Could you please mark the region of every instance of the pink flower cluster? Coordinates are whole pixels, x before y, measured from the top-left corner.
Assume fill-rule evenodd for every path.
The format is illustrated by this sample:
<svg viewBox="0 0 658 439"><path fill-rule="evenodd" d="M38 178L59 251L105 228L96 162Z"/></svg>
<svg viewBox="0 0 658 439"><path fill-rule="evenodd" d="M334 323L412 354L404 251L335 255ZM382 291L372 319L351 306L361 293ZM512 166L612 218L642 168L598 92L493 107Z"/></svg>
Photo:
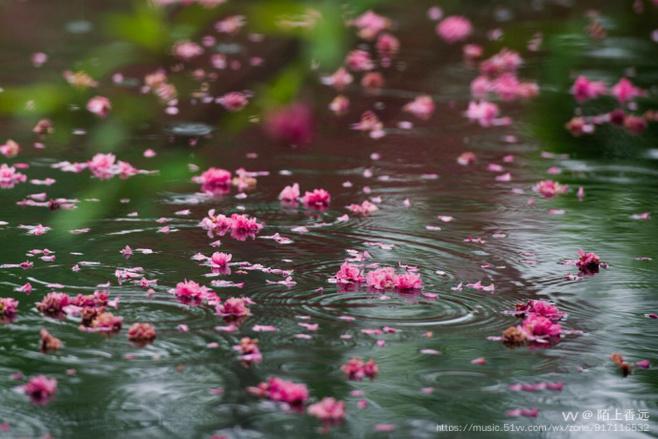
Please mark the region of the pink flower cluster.
<svg viewBox="0 0 658 439"><path fill-rule="evenodd" d="M412 101L406 104L403 108L404 111L412 114L416 117L422 120L428 120L435 111L435 105L433 100L431 96L427 95L419 95Z"/></svg>
<svg viewBox="0 0 658 439"><path fill-rule="evenodd" d="M267 382L260 383L257 387L251 387L247 390L253 394L260 397L269 399L276 402L282 402L294 407L300 407L308 400L309 394L306 385L292 382L276 377L270 377Z"/></svg>
<svg viewBox="0 0 658 439"><path fill-rule="evenodd" d="M37 309L42 313L49 316L62 316L65 308L71 304L71 297L62 292L51 292L42 298L42 300L36 304Z"/></svg>
<svg viewBox="0 0 658 439"><path fill-rule="evenodd" d="M210 238L217 236L223 236L230 232L231 236L235 239L242 240L249 238L254 238L264 226L256 220L258 219L242 214L235 213L228 217L222 214L215 215L215 209L211 209L206 217L200 222L199 226L206 231Z"/></svg>
<svg viewBox="0 0 658 439"><path fill-rule="evenodd" d="M239 353L239 357L241 361L249 365L249 364L260 363L262 360L262 355L258 345L258 340L247 337L243 337L238 344L232 348Z"/></svg>
<svg viewBox="0 0 658 439"><path fill-rule="evenodd" d="M349 210L354 214L363 216L367 216L377 211L378 207L373 203L365 199L361 204L351 204L345 207Z"/></svg>
<svg viewBox="0 0 658 439"><path fill-rule="evenodd" d="M393 267L385 267L373 269L364 275L362 270L358 266L345 261L334 276L335 282L343 286L350 285L357 285L365 282L369 288L380 291L394 289L401 291L410 291L422 289L422 280L419 274L411 271L407 271L399 275Z"/></svg>
<svg viewBox="0 0 658 439"><path fill-rule="evenodd" d="M232 175L230 171L219 168L211 167L201 174L201 175L193 177L193 182L201 185L201 190L205 193L212 195L224 195L229 192L232 180Z"/></svg>
<svg viewBox="0 0 658 439"><path fill-rule="evenodd" d="M567 185L562 185L559 183L552 180L544 180L537 183L533 188L534 191L538 193L545 198L551 198L557 195L565 193L569 190Z"/></svg>
<svg viewBox="0 0 658 439"><path fill-rule="evenodd" d="M436 27L436 33L445 41L450 44L465 40L471 35L473 29L471 22L467 18L460 16L448 16L438 23Z"/></svg>
<svg viewBox="0 0 658 439"><path fill-rule="evenodd" d="M471 92L473 96L478 99L484 99L490 94L494 94L502 100L508 101L531 98L537 95L539 91L537 84L532 82L525 82L518 79L517 72L518 68L522 65L523 61L518 53L507 49L503 49L499 52L480 64L480 69L481 75L475 78L471 83Z"/></svg>
<svg viewBox="0 0 658 439"><path fill-rule="evenodd" d="M183 280L185 281L177 283L176 287L173 291L177 299L183 303L188 304L197 305L204 301L216 299L216 294L208 288L193 281Z"/></svg>
<svg viewBox="0 0 658 439"><path fill-rule="evenodd" d="M532 300L525 304L516 305L515 315L525 318L520 325L508 327L502 334L502 341L507 344L512 345L518 345L530 342L540 343L544 344L550 342L559 338L562 333L562 326L558 323L566 314L562 312L555 306L545 301L537 300Z"/></svg>
<svg viewBox="0 0 658 439"><path fill-rule="evenodd" d="M0 188L5 189L11 189L19 183L23 183L27 180L27 176L17 171L15 167L4 164L0 164Z"/></svg>
<svg viewBox="0 0 658 439"><path fill-rule="evenodd" d="M306 207L312 208L320 210L328 208L331 201L331 196L327 190L321 189L314 189L312 192L306 191L302 199L303 202Z"/></svg>
<svg viewBox="0 0 658 439"><path fill-rule="evenodd" d="M23 387L23 392L28 396L34 404L43 405L50 401L57 391L57 380L43 375L36 375L38 376L31 377Z"/></svg>
<svg viewBox="0 0 658 439"><path fill-rule="evenodd" d="M345 402L330 397L326 397L316 403L312 404L308 407L307 412L309 415L317 418L326 424L336 424L344 420L345 416Z"/></svg>
<svg viewBox="0 0 658 439"><path fill-rule="evenodd" d="M155 327L153 325L146 323L135 323L128 329L128 339L133 342L139 344L145 344L150 343L154 341L157 335Z"/></svg>
<svg viewBox="0 0 658 439"><path fill-rule="evenodd" d="M96 115L104 119L109 113L111 109L111 103L109 99L105 97L101 96L95 96L90 99L87 104L87 110L91 113Z"/></svg>
<svg viewBox="0 0 658 439"><path fill-rule="evenodd" d="M250 315L249 305L253 305L254 303L251 299L244 297L231 297L216 305L216 311L218 315L223 317L238 318Z"/></svg>
<svg viewBox="0 0 658 439"><path fill-rule="evenodd" d="M596 253L590 252L586 252L582 250L578 250L578 254L579 258L576 262L576 265L581 273L586 274L594 274L599 272L599 269L602 264L600 258Z"/></svg>
<svg viewBox="0 0 658 439"><path fill-rule="evenodd" d="M127 178L142 172L127 162L121 160L117 161L115 155L110 153L105 154L99 153L92 157L86 164L91 173L97 178L103 180L109 179L115 176L119 176L121 178Z"/></svg>
<svg viewBox="0 0 658 439"><path fill-rule="evenodd" d="M17 313L17 309L19 302L12 298L0 298L0 321L13 319Z"/></svg>
<svg viewBox="0 0 658 439"><path fill-rule="evenodd" d="M373 379L378 375L379 371L378 366L374 360L370 359L366 361L356 357L349 360L341 366L341 370L346 374L349 380L360 381L366 378Z"/></svg>

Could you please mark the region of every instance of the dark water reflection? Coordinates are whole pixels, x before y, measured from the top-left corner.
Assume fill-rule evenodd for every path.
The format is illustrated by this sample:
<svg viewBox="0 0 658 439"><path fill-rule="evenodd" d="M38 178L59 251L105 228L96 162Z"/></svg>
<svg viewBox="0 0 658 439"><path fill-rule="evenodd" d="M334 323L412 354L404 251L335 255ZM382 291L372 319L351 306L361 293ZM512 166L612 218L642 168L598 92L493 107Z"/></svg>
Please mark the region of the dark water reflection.
<svg viewBox="0 0 658 439"><path fill-rule="evenodd" d="M655 221L633 221L630 215L655 210L658 187L654 131L639 138L654 149L630 148L636 138L604 139L600 155L559 134L543 135L561 129L568 115L545 112L555 99L572 102L550 79L556 55L551 49L530 56L526 76L549 79L537 104L504 107L518 122L510 128L480 129L462 117L474 71L463 63L460 52L439 42L424 14L430 4L420 1L417 8L387 3L383 10L398 19L402 44L398 71L391 72L386 89L374 96L354 90L349 115L336 118L324 110L333 93L311 82L301 93L315 105L320 121L314 143L307 149L291 149L264 139L260 130L235 119L218 123L214 111L190 106L174 117L145 105L120 123L109 118L105 128L78 112L63 111L56 135L43 152L28 150L19 159L30 163L29 178L57 177L57 185L44 188L24 184L2 194L1 263L19 263L32 247L56 250L55 263L37 261L32 270L9 269L0 273L3 296L19 296L11 291L29 280L35 288L30 297L22 294L18 321L0 328L0 422L8 422L12 430L0 437L142 437L209 437L213 432L241 438L317 436L318 424L312 418L282 411L247 394L245 388L275 375L306 383L313 397L333 396L347 401L347 422L328 433L334 437L379 437L375 424L396 424L392 437L436 437L436 424L559 424L566 410L628 409L649 411L655 435L658 394L656 369L642 370L624 380L608 359L617 350L630 359L658 361L657 322L643 315L658 311L656 296L658 246ZM108 13L129 10L130 5L87 1L55 13L51 2L7 2L1 20L17 33L3 39L1 58L7 66L0 75L1 86L56 80L60 72L105 41L98 34ZM180 304L167 291L186 277L208 285L207 270L190 259L196 252L210 253L209 240L196 224L210 208L233 213L237 205L266 224L263 235L279 233L295 241L287 246L262 238L240 242L224 236L221 250L232 253L234 261L294 270L295 287L269 284L281 276L236 270L217 279L246 283L243 289L215 288L221 296L244 295L256 301L252 314L234 334L216 330L224 324L212 310ZM123 322L154 321L159 335L154 344L138 350L123 333L110 337L80 332L73 321L46 319L33 307L54 282L70 293L89 293L111 279L111 296L120 296ZM486 30L499 25L524 37L539 29L554 33L552 20L565 20L564 39L589 7L604 8L606 2L528 2L530 6L503 2L466 2L461 12L474 18ZM418 265L427 291L439 297L340 291L328 282L350 250L368 251L377 263ZM563 326L584 334L569 335L551 349L509 348L488 339L517 321L505 312L533 297L551 300L570 315ZM201 197L188 164L269 171L245 199ZM94 152L111 150L142 169L161 169L160 176L139 176L127 181L97 182L84 174L53 173L49 166L60 159L86 161ZM435 116L411 130L394 129L377 142L347 128L377 102L388 127L410 118L400 107L419 93L430 93L439 102ZM625 66L641 63L627 39L612 39L586 53L592 69L617 78ZM333 196L331 209L319 214L282 206L275 200L281 188L296 181L305 189L324 186ZM61 382L56 400L44 407L30 406L9 376L16 371L54 376ZM579 282L564 278L574 267L559 264L582 248L599 253L611 268ZM528 204L531 188L552 165L563 169L556 179L573 187L565 197ZM382 374L373 382L346 382L339 366L353 356L376 358ZM78 210L62 213L13 203L39 191L82 200ZM131 284L116 285L115 268L140 266L159 284L153 297ZM260 339L264 363L249 369L240 364L231 348L244 334ZM383 201L371 217L337 221L345 205L366 200L365 185ZM29 145L29 120L4 117L1 134ZM53 356L38 353L38 330L43 326L62 339L66 347ZM509 384L562 380L564 391L512 392ZM513 182L497 182L485 166L513 153L517 161L504 167L513 174ZM269 75L254 68L242 77L231 73L216 94L246 86L240 80L267 80ZM29 53L47 49L53 60L36 73L29 65ZM453 291L455 284L479 281L496 283L495 294L468 289ZM43 237L27 237L17 225L41 223L54 229ZM506 410L537 406L539 419L505 418ZM455 159L467 149L478 153L478 164L465 169ZM154 250L125 260L119 252L126 245ZM658 65L643 66L640 77L654 85ZM543 150L569 151L570 158L541 159ZM266 45L265 55L289 52L288 43ZM352 390L363 390L369 408L359 411ZM395 327L398 333L371 336L361 330ZM10 21L21 16L31 23L19 32ZM158 233L161 217L169 218L170 234ZM277 332L253 332L253 325L275 325ZM159 151L155 160L141 157L147 146ZM584 185L587 197L578 202L574 190ZM625 154L615 154L613 143L629 145ZM463 242L468 235L482 237L486 244ZM307 331L298 323L319 323L317 332ZM69 229L91 227L88 234L70 235ZM141 60L144 64L164 62L152 54ZM89 130L89 135L70 136L74 128ZM469 363L479 356L488 361L483 367ZM141 77L143 68L135 61L133 77ZM563 437L567 434L535 433L535 437ZM440 222L438 215L454 216L452 223ZM550 208L565 210L563 215L548 215ZM219 49L230 52L241 46L237 43ZM644 437L639 432L610 437ZM179 324L189 325L189 333L178 332ZM174 214L189 207L191 216ZM425 349L440 351L438 355L422 354ZM512 133L518 142L504 140Z"/></svg>

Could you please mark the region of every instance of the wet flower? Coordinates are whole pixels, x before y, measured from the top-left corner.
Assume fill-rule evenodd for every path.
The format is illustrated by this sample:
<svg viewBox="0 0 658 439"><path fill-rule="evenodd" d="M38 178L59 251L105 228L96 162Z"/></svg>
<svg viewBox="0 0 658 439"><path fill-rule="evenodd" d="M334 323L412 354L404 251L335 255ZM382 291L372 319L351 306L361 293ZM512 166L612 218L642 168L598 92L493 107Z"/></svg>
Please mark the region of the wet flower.
<svg viewBox="0 0 658 439"><path fill-rule="evenodd" d="M331 195L326 190L322 189L315 189L310 192L306 191L302 199L305 206L312 208L319 209L325 209L329 206L331 199Z"/></svg>
<svg viewBox="0 0 658 439"><path fill-rule="evenodd" d="M552 320L542 316L534 314L530 314L522 323L522 329L532 336L537 337L555 337L561 334L561 325L552 321Z"/></svg>
<svg viewBox="0 0 658 439"><path fill-rule="evenodd" d="M594 99L607 93L607 87L603 81L591 81L585 76L580 74L577 78L571 88L570 92L578 102L583 102L587 100Z"/></svg>
<svg viewBox="0 0 658 439"><path fill-rule="evenodd" d="M17 183L23 183L27 180L27 176L17 171L15 167L11 166L11 167L6 164L0 164L0 188L5 189L10 189L14 187Z"/></svg>
<svg viewBox="0 0 658 439"><path fill-rule="evenodd" d="M153 342L157 336L155 327L153 325L146 323L135 323L128 329L128 339L133 342L140 344L145 344Z"/></svg>
<svg viewBox="0 0 658 439"><path fill-rule="evenodd" d="M257 387L252 387L248 388L249 392L260 397L264 397L273 401L286 403L294 407L299 407L303 405L309 397L306 385L292 382L276 377L270 377L267 382L260 383Z"/></svg>
<svg viewBox="0 0 658 439"><path fill-rule="evenodd" d="M310 405L307 410L308 414L317 418L326 424L334 424L343 421L345 417L345 403L330 397L326 397L318 402Z"/></svg>
<svg viewBox="0 0 658 439"><path fill-rule="evenodd" d="M409 272L396 276L394 281L396 289L402 291L406 291L417 290L422 289L422 281L419 275L415 273Z"/></svg>
<svg viewBox="0 0 658 439"><path fill-rule="evenodd" d="M378 207L374 204L367 200L366 200L359 204L351 204L345 207L353 213L357 215L367 216L377 211Z"/></svg>
<svg viewBox="0 0 658 439"><path fill-rule="evenodd" d="M480 65L480 70L482 74L492 77L505 73L515 73L523 63L523 60L518 52L504 48L499 52L488 59L483 61Z"/></svg>
<svg viewBox="0 0 658 439"><path fill-rule="evenodd" d="M537 192L545 198L550 198L560 194L566 193L568 190L568 186L558 183L552 180L543 180L536 184L532 189Z"/></svg>
<svg viewBox="0 0 658 439"><path fill-rule="evenodd" d="M204 51L202 47L196 43L189 41L179 41L174 44L172 51L173 55L185 61L188 61L203 54Z"/></svg>
<svg viewBox="0 0 658 439"><path fill-rule="evenodd" d="M338 271L334 276L338 284L342 284L361 283L365 280L359 267L348 262L344 262L340 267Z"/></svg>
<svg viewBox="0 0 658 439"><path fill-rule="evenodd" d="M42 405L47 403L55 395L57 388L57 380L43 375L36 375L38 376L31 377L23 387L23 392L28 396L34 404Z"/></svg>
<svg viewBox="0 0 658 439"><path fill-rule="evenodd" d="M12 158L18 155L20 151L20 145L11 139L9 139L2 145L0 145L0 154L1 154L8 158Z"/></svg>
<svg viewBox="0 0 658 439"><path fill-rule="evenodd" d="M70 304L71 298L66 294L62 292L51 292L44 296L42 300L36 304L37 309L42 313L49 316L59 316L63 314L64 308Z"/></svg>
<svg viewBox="0 0 658 439"><path fill-rule="evenodd" d="M371 10L368 10L353 20L349 22L350 25L359 28L359 37L367 40L371 40L379 33L384 30L389 28L392 22L387 18L376 13Z"/></svg>
<svg viewBox="0 0 658 439"><path fill-rule="evenodd" d="M230 171L219 168L211 167L200 175L193 177L193 182L201 184L201 190L206 193L212 195L222 195L227 194L230 190L232 175Z"/></svg>
<svg viewBox="0 0 658 439"><path fill-rule="evenodd" d="M123 322L123 318L119 316L115 316L111 313L107 312L102 312L95 316L91 321L90 327L95 331L106 333L114 333L119 331L122 327Z"/></svg>
<svg viewBox="0 0 658 439"><path fill-rule="evenodd" d="M61 340L60 340L51 334L43 327L40 331L40 351L44 353L55 351L61 348L62 344Z"/></svg>
<svg viewBox="0 0 658 439"><path fill-rule="evenodd" d="M247 337L243 337L240 341L239 344L234 346L233 349L237 351L239 355L240 360L247 364L260 363L262 360L262 355L259 348L258 344L258 340Z"/></svg>
<svg viewBox="0 0 658 439"><path fill-rule="evenodd" d="M374 289L379 290L393 289L396 285L396 278L397 276L394 269L391 267L385 267L377 269L367 272L366 278L367 286Z"/></svg>
<svg viewBox="0 0 658 439"><path fill-rule="evenodd" d="M323 84L333 87L338 90L342 90L353 82L353 77L348 70L343 67L339 67L332 75L323 77L321 80Z"/></svg>
<svg viewBox="0 0 658 439"><path fill-rule="evenodd" d="M37 123L33 128L32 132L38 135L43 135L50 134L55 131L54 130L53 124L51 120L47 119L42 119L37 122Z"/></svg>
<svg viewBox="0 0 658 439"><path fill-rule="evenodd" d="M250 315L250 311L248 306L255 303L251 299L243 297L231 297L220 303L216 305L216 310L217 314L223 317L242 317Z"/></svg>
<svg viewBox="0 0 658 439"><path fill-rule="evenodd" d="M623 104L634 100L638 97L642 97L646 94L645 91L635 86L631 81L626 78L622 78L620 81L611 87L611 93L619 102Z"/></svg>
<svg viewBox="0 0 658 439"><path fill-rule="evenodd" d="M368 90L376 90L381 88L384 84L384 78L381 73L377 72L368 72L362 77L361 84L362 87Z"/></svg>
<svg viewBox="0 0 658 439"><path fill-rule="evenodd" d="M403 110L412 114L420 119L426 120L430 118L433 113L435 109L435 105L433 100L431 96L427 95L422 95L416 97L413 101L406 104L403 108Z"/></svg>
<svg viewBox="0 0 658 439"><path fill-rule="evenodd" d="M477 159L476 155L472 152L463 152L457 159L457 161L460 165L465 166L475 163Z"/></svg>
<svg viewBox="0 0 658 439"><path fill-rule="evenodd" d="M349 380L360 381L365 378L373 379L378 375L379 371L378 366L374 360L372 359L365 361L357 356L348 360L348 362L341 366L341 370L346 374Z"/></svg>
<svg viewBox="0 0 658 439"><path fill-rule="evenodd" d="M499 113L499 109L497 104L486 101L478 101L480 102L471 101L466 112L466 117L472 121L476 121L483 127L487 127L492 126Z"/></svg>
<svg viewBox="0 0 658 439"><path fill-rule="evenodd" d="M217 99L217 102L223 106L227 110L233 112L241 110L248 105L249 101L247 95L241 92L230 92Z"/></svg>
<svg viewBox="0 0 658 439"><path fill-rule="evenodd" d="M375 45L376 49L380 56L386 60L391 58L396 55L400 47L400 43L397 37L389 33L380 34Z"/></svg>
<svg viewBox="0 0 658 439"><path fill-rule="evenodd" d="M298 183L294 183L293 185L286 186L280 193L278 197L279 200L285 202L289 203L293 203L297 201L300 196L300 188Z"/></svg>
<svg viewBox="0 0 658 439"><path fill-rule="evenodd" d="M17 309L19 302L12 298L0 298L0 321L9 321L14 319L17 313Z"/></svg>
<svg viewBox="0 0 658 439"><path fill-rule="evenodd" d="M105 97L101 96L95 96L90 99L87 104L87 110L92 113L103 118L107 116L111 109L111 103L109 99Z"/></svg>
<svg viewBox="0 0 658 439"><path fill-rule="evenodd" d="M342 95L337 95L332 101L329 105L329 109L336 114L339 115L346 113L350 106L350 102L348 98Z"/></svg>
<svg viewBox="0 0 658 439"><path fill-rule="evenodd" d="M193 281L184 280L183 282L179 282L174 290L174 293L178 300L184 303L191 304L198 304L207 297L210 292L208 288Z"/></svg>
<svg viewBox="0 0 658 439"><path fill-rule="evenodd" d="M591 274L598 273L601 265L601 261L599 256L595 253L591 252L586 252L582 250L578 250L578 254L579 258L576 263L576 265L581 273L587 274Z"/></svg>
<svg viewBox="0 0 658 439"><path fill-rule="evenodd" d="M648 125L646 119L643 117L629 114L624 117L623 123L624 127L630 134L637 135L642 134L646 129Z"/></svg>
<svg viewBox="0 0 658 439"><path fill-rule="evenodd" d="M233 15L235 16L230 16L220 21L215 24L215 29L220 33L233 34L239 31L246 23L245 17L242 15Z"/></svg>
<svg viewBox="0 0 658 439"><path fill-rule="evenodd" d="M519 327L515 326L511 326L505 330L502 334L502 341L507 344L512 345L519 345L525 343L528 339L526 332Z"/></svg>
<svg viewBox="0 0 658 439"><path fill-rule="evenodd" d="M370 55L366 50L356 49L349 52L345 60L345 64L350 70L358 72L365 71L369 71L373 69L375 65Z"/></svg>
<svg viewBox="0 0 658 439"><path fill-rule="evenodd" d="M210 263L212 268L219 270L224 270L228 268L228 264L232 259L232 254L220 252L214 252L210 258Z"/></svg>
<svg viewBox="0 0 658 439"><path fill-rule="evenodd" d="M462 41L469 37L472 32L472 24L467 18L460 16L448 16L437 24L436 29L437 34L445 41L450 44Z"/></svg>
<svg viewBox="0 0 658 439"><path fill-rule="evenodd" d="M524 304L517 304L515 310L517 315L526 315L533 314L547 318L556 321L564 317L565 313L561 312L556 306L548 302L541 300L531 300Z"/></svg>

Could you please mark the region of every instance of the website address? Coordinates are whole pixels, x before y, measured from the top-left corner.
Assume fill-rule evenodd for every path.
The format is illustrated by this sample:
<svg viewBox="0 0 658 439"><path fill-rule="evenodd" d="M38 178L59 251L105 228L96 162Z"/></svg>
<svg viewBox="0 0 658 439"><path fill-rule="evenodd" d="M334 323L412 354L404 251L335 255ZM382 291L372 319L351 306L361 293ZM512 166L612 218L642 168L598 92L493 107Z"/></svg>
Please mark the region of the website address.
<svg viewBox="0 0 658 439"><path fill-rule="evenodd" d="M576 424L572 425L552 424L525 425L507 424L469 424L459 425L437 424L436 429L437 432L503 432L517 433L536 432L649 432L650 428L649 424L602 423L593 423L589 424Z"/></svg>

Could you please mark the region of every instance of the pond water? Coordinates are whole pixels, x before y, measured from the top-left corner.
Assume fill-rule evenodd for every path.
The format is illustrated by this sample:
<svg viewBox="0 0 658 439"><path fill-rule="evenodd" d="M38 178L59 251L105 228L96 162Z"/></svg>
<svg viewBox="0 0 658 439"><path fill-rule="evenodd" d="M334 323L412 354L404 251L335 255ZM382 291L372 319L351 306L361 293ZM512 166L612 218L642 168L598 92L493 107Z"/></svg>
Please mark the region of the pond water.
<svg viewBox="0 0 658 439"><path fill-rule="evenodd" d="M608 437L648 437L656 434L658 410L658 320L647 316L658 311L658 229L654 226L658 194L658 133L654 123L635 136L616 126L597 126L594 134L575 137L563 127L579 110L568 89L580 73L612 85L625 75L646 92L635 113L657 108L658 48L650 33L658 27L658 9L650 2L451 2L441 2L444 15L465 15L475 23L471 41L482 45L485 59L507 46L525 58L518 76L539 85L539 95L528 100L497 103L512 123L483 127L465 117L479 60L465 62L460 44L448 44L437 36L427 12L433 2L379 2L374 10L390 18L401 48L389 68L382 68L385 86L373 92L353 83L342 93L351 100L349 111L337 117L327 108L337 92L319 81L337 66L310 68L312 62L368 44L356 39L354 28L287 35L273 30L266 20L312 20L315 15L294 2L230 2L214 9L95 1L66 2L10 1L2 4L1 139L13 139L23 147L19 155L0 162L19 165L29 181L0 191L1 296L19 299L17 318L0 325L0 437L110 438L119 437L317 437L322 425L316 418L254 396L246 389L275 376L307 385L311 404L329 396L345 401L346 419L324 432L327 437L436 437L439 426L490 425L589 425L604 413L631 412L636 420L601 422L648 427L646 431L607 431ZM82 331L75 311L59 318L45 316L36 305L51 291L88 295L103 289L120 302L107 310L123 318L123 329L112 335ZM494 338L522 320L513 314L516 305L531 300L549 300L564 313L561 338L513 347ZM330 281L346 258L365 268L415 266L423 281L422 291L371 291L365 285L341 287ZM264 133L261 121L277 104L295 100L313 112L312 142L295 148ZM222 300L243 296L252 299L251 315L234 322L217 315L214 305L183 303L170 291L187 278L212 288ZM209 210L253 216L265 226L255 239L211 238L198 226ZM53 167L63 161L85 163L97 153L110 153L148 172L128 178L95 179L88 170L70 173ZM255 187L228 189L225 195L205 195L191 179L211 167L258 172ZM331 195L331 205L323 211L279 202L279 192L296 181L304 191L324 187ZM168 110L143 88L144 75L164 67L178 90L178 102ZM57 394L45 405L32 404L19 387L36 374L57 379ZM188 38L200 42L204 35L214 35L203 56L186 63L169 56L171 42ZM373 380L349 381L340 367L353 357L376 360L380 373ZM254 102L233 114L203 98L248 89ZM574 263L580 249L598 254L608 267L593 275L580 275ZM233 348L244 337L258 338L263 361L245 365ZM425 121L401 109L418 95L430 95L437 107ZM369 109L385 124L380 139L350 128ZM128 340L127 331L136 321L154 324L158 338L139 346ZM231 36L215 32L213 22L235 14L246 14L246 28ZM212 272L195 254L232 253L230 273ZM94 89L75 89L61 77L65 70L84 71L100 83ZM365 1L346 7L317 2L325 20L364 11ZM105 119L85 111L89 97L108 96L113 107ZM532 189L541 180L556 180L570 190L546 199ZM649 359L651 368L635 366L626 378L609 357L618 351L630 365ZM55 352L39 352L41 327L64 344ZM364 217L345 209L346 205L372 200L379 209ZM45 116L53 121L55 133L35 137L31 127ZM38 204L57 198L75 199L75 209L53 208ZM525 432L530 437L584 437L584 432ZM612 97L582 111L591 115L615 109ZM594 412L592 422L564 422L564 412L583 413ZM564 383L556 389L517 390L516 384ZM227 69L211 68L208 53L225 56ZM124 270L157 283L145 286L126 278ZM608 30L604 39L592 38L592 21ZM465 152L473 152L477 160L464 166L456 160ZM34 52L46 52L49 61L33 67ZM26 227L40 224L51 229L37 237ZM537 408L536 416L514 416L514 410ZM28 282L31 294L15 290ZM11 265L31 260L31 268ZM132 257L119 253L130 245Z"/></svg>

